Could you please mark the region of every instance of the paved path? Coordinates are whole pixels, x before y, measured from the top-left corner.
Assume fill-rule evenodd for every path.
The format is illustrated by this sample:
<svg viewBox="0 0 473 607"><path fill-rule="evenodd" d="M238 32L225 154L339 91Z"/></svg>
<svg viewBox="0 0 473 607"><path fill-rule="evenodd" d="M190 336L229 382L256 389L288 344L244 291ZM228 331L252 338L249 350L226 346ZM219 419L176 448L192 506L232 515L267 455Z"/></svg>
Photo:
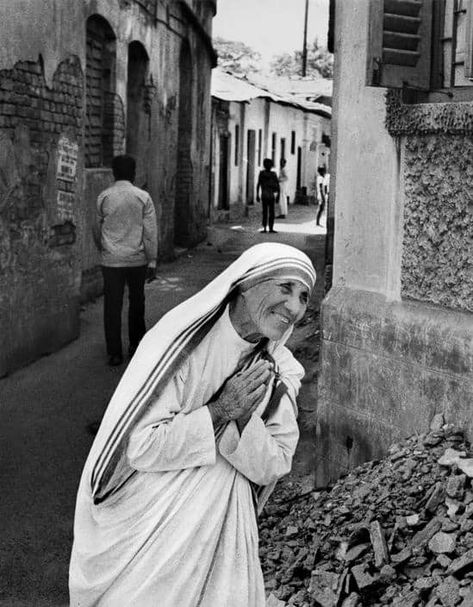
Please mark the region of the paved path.
<svg viewBox="0 0 473 607"><path fill-rule="evenodd" d="M84 307L81 316L81 337L55 354L43 358L0 381L0 607L64 607L68 605L67 574L72 535L72 525L75 497L82 467L93 438L87 427L100 417L125 367L111 368L106 365L102 326L102 303L101 299ZM276 223L277 234L258 234L258 218L211 227L207 239L195 249L182 253L176 261L158 266L158 279L146 287L148 327L154 324L165 312L203 287L249 246L263 240L286 242L307 252L315 263L319 276L323 276L324 230L315 227L315 207L290 206L288 219ZM322 295L320 287L316 299Z"/></svg>

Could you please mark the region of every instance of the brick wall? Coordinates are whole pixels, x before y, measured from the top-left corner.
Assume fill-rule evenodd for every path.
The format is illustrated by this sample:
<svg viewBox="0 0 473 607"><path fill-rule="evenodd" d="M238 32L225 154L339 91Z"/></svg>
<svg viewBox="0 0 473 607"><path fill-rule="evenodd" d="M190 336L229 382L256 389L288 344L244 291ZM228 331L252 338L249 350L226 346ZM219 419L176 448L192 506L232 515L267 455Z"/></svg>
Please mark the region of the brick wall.
<svg viewBox="0 0 473 607"><path fill-rule="evenodd" d="M4 253L0 257L0 330L5 345L0 351L0 376L11 369L52 350L76 336L78 331L78 311L77 307L78 277L74 207L77 200L76 179L63 180L58 173L58 145L61 138L76 144L81 143L82 121L83 75L79 60L71 56L60 63L55 73L50 88L45 82L41 59L37 62L23 61L16 64L12 69L0 71L0 207L0 247ZM66 215L65 205L71 206Z"/></svg>
<svg viewBox="0 0 473 607"><path fill-rule="evenodd" d="M43 77L41 64L32 62L19 62L14 69L0 71L0 129L12 140L16 139L18 127L27 128L33 163L30 170L19 176L21 183L11 184L13 189L9 194L7 208L8 212L1 217L9 223L11 234L14 241L23 221L31 221L38 218L44 209L43 190L46 180L51 144L57 140L60 134L66 131L76 140L80 138L82 123L82 111L83 77L79 61L74 57L61 62L54 76L52 88L47 87ZM44 235L39 231L38 236L40 240L44 240ZM69 189L70 185L64 185L64 190Z"/></svg>

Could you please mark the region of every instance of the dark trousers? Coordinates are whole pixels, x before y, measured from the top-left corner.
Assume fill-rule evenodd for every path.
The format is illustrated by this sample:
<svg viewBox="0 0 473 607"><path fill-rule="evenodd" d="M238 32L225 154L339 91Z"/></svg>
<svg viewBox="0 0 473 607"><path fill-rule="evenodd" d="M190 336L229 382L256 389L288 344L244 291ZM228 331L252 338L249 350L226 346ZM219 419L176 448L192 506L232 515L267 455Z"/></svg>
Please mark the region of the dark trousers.
<svg viewBox="0 0 473 607"><path fill-rule="evenodd" d="M275 201L274 196L268 197L262 196L262 212L263 214L262 221L263 229L264 227L266 230L267 222L271 231L274 225L275 205Z"/></svg>
<svg viewBox="0 0 473 607"><path fill-rule="evenodd" d="M107 352L108 356L122 355L121 328L121 321L124 291L125 285L127 285L129 298L128 321L129 347L131 352L135 350L146 331L144 318L145 306L145 300L144 289L147 266L131 267L108 267L102 266L104 289L104 324Z"/></svg>
<svg viewBox="0 0 473 607"><path fill-rule="evenodd" d="M325 199L322 199L319 204L319 207L316 218L316 224L319 225L320 225L320 220L325 208Z"/></svg>

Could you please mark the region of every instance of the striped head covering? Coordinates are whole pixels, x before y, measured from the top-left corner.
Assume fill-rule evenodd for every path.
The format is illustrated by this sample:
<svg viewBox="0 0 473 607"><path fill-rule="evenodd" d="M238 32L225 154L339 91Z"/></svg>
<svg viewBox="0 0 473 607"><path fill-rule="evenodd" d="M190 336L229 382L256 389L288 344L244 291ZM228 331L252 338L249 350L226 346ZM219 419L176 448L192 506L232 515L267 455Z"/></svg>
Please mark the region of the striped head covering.
<svg viewBox="0 0 473 607"><path fill-rule="evenodd" d="M91 494L95 504L101 503L120 488L133 473L126 461L126 445L131 431L146 408L152 395L160 391L220 317L229 301L238 289L244 290L271 278L295 279L303 283L311 293L315 284L316 274L310 259L302 252L288 245L272 243L264 243L252 246L224 271L199 292L167 313L144 337L120 381L106 411L86 464L86 472L89 476ZM286 332L280 343L284 343L290 335L292 328Z"/></svg>

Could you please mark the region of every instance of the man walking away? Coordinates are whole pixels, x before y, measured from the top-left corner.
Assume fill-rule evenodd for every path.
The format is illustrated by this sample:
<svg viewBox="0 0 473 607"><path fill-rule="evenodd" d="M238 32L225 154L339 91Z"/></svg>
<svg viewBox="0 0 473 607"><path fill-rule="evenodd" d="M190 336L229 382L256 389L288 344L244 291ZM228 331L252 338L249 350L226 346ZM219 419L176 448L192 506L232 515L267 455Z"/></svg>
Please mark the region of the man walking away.
<svg viewBox="0 0 473 607"><path fill-rule="evenodd" d="M260 171L257 184L257 195L256 199L259 203L261 192L262 210L262 232L267 233L266 225L269 224L269 232L276 233L273 228L274 222L274 211L275 203L279 202L280 190L279 180L276 174L273 170L273 161L269 158L264 158L263 163L264 169Z"/></svg>
<svg viewBox="0 0 473 607"><path fill-rule="evenodd" d="M147 192L133 185L136 168L135 158L127 155L115 156L112 162L112 167L115 183L98 196L96 222L94 233L94 240L101 254L101 258L104 288L104 327L109 366L119 366L123 361L121 334L121 320L124 290L127 284L129 299L128 322L129 346L129 354L132 356L145 332L145 299L144 290L145 280L155 278L158 242L157 244L157 226L155 208L151 198Z"/></svg>

